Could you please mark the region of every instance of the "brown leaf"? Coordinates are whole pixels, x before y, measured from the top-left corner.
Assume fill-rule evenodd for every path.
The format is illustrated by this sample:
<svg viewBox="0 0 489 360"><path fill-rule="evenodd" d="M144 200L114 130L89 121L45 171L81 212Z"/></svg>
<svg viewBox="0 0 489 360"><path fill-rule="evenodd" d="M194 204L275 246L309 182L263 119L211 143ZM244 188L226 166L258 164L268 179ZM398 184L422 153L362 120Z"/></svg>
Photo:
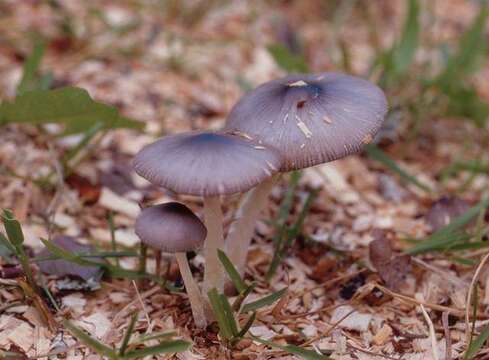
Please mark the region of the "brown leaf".
<svg viewBox="0 0 489 360"><path fill-rule="evenodd" d="M372 264L377 269L379 265L384 264L390 261L392 257L392 250L391 246L390 241L387 237L384 231L377 229L372 230L372 235L374 239L369 245L369 257Z"/></svg>
<svg viewBox="0 0 489 360"><path fill-rule="evenodd" d="M464 200L459 198L443 196L438 201L434 202L431 208L428 212L425 217L427 224L431 227L432 231L436 231L442 228L450 223L454 219L464 214L470 207L468 203Z"/></svg>
<svg viewBox="0 0 489 360"><path fill-rule="evenodd" d="M101 189L100 191L100 186L94 185L87 179L81 176L75 174L71 174L66 180L66 182L69 186L78 191L81 200L88 204L92 204L98 201L100 195Z"/></svg>
<svg viewBox="0 0 489 360"><path fill-rule="evenodd" d="M411 269L411 259L410 255L394 255L393 252L390 241L384 232L377 232L373 235L375 239L369 245L369 257L372 264L377 271L380 277L385 283L387 287L394 290L398 289L400 284L404 279L407 273L409 273Z"/></svg>

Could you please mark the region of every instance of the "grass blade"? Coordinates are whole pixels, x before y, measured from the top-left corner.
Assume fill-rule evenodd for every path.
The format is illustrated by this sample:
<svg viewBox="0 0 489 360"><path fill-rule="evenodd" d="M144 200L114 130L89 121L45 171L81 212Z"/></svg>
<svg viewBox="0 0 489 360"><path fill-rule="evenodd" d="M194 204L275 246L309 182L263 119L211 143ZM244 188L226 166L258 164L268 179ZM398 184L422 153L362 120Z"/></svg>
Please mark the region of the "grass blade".
<svg viewBox="0 0 489 360"><path fill-rule="evenodd" d="M438 249L442 246L446 246L454 243L468 240L471 237L461 232L464 226L465 226L483 210L487 209L489 206L489 196L486 199L482 200L462 215L458 217L446 226L442 228L426 238L410 249L405 252L411 254L417 254L421 252L431 251L433 249Z"/></svg>
<svg viewBox="0 0 489 360"><path fill-rule="evenodd" d="M464 360L471 359L476 355L479 350L483 347L485 342L489 339L489 325L487 325L482 332L470 345L465 355L464 356Z"/></svg>
<svg viewBox="0 0 489 360"><path fill-rule="evenodd" d="M451 234L433 235L429 236L422 240L417 241L416 245L405 252L411 255L415 255L429 252L434 251L442 251L448 249L454 249L458 245L467 241L471 238L471 235L461 232Z"/></svg>
<svg viewBox="0 0 489 360"><path fill-rule="evenodd" d="M420 189L428 192L432 192L432 189L427 185L421 182L414 176L410 174L403 169L397 165L397 163L384 152L380 149L374 145L370 144L365 146L366 153L373 159L381 163L389 169L394 172L398 174L401 178L410 183L411 183Z"/></svg>
<svg viewBox="0 0 489 360"><path fill-rule="evenodd" d="M75 263L79 265L88 266L94 266L99 267L103 264L81 258L80 256L70 252L55 244L51 241L41 238L40 240L49 251L56 256L67 261Z"/></svg>
<svg viewBox="0 0 489 360"><path fill-rule="evenodd" d="M487 42L485 38L484 29L487 18L489 15L489 5L483 5L470 27L462 36L460 39L457 52L448 59L447 64L445 68L438 78L438 82L444 88L451 88L456 87L460 84L460 80L474 72L479 66L481 61L487 52Z"/></svg>
<svg viewBox="0 0 489 360"><path fill-rule="evenodd" d="M256 286L256 283L251 283L246 289L237 296L233 304L232 305L233 310L239 312L240 309L243 302L249 294L253 291Z"/></svg>
<svg viewBox="0 0 489 360"><path fill-rule="evenodd" d="M135 311L131 317L130 322L127 329L126 330L121 346L119 350L119 356L123 356L126 350L132 335L137 319L138 315L138 311Z"/></svg>
<svg viewBox="0 0 489 360"><path fill-rule="evenodd" d="M63 323L64 327L68 329L72 334L76 338L90 348L95 351L100 355L104 355L110 359L114 359L114 360L118 358L116 353L113 348L111 348L91 337L82 330L70 322L64 319Z"/></svg>
<svg viewBox="0 0 489 360"><path fill-rule="evenodd" d="M221 336L226 340L230 340L233 336L232 330L229 325L230 323L226 317L226 313L222 306L219 293L218 294L217 289L213 288L208 292L208 296L214 314L218 323Z"/></svg>
<svg viewBox="0 0 489 360"><path fill-rule="evenodd" d="M235 318L233 312L232 308L226 296L222 294L219 295L220 299L221 307L223 311L225 316L225 320L228 322L228 326L231 332L232 336L232 337L236 337L239 333L237 323Z"/></svg>
<svg viewBox="0 0 489 360"><path fill-rule="evenodd" d="M274 223L276 233L273 240L274 246L274 254L266 276L268 282L274 274L280 263L283 255L287 248L286 243L288 243L287 239L288 228L286 225L287 220L291 213L294 196L301 174L300 172L294 171L291 175L288 187L280 206L278 216Z"/></svg>
<svg viewBox="0 0 489 360"><path fill-rule="evenodd" d="M395 48L393 55L393 62L395 69L397 75L404 74L413 60L418 46L419 40L420 25L419 22L419 4L417 0L409 0L407 17L404 26L400 41Z"/></svg>
<svg viewBox="0 0 489 360"><path fill-rule="evenodd" d="M244 305L243 308L242 312L248 312L255 311L261 308L272 304L278 300L283 296L284 296L288 289L289 288L284 288L260 299L249 303Z"/></svg>
<svg viewBox="0 0 489 360"><path fill-rule="evenodd" d="M29 57L25 60L23 67L23 72L22 77L17 87L17 95L21 95L28 91L42 89L46 89L48 84L43 83L38 74L41 62L44 55L45 49L44 43L38 41L35 45L33 50Z"/></svg>
<svg viewBox="0 0 489 360"><path fill-rule="evenodd" d="M164 338L170 338L175 336L178 334L174 331L164 331L162 332L158 332L150 334L144 334L132 342L132 344L141 344L147 341Z"/></svg>
<svg viewBox="0 0 489 360"><path fill-rule="evenodd" d="M241 293L245 291L247 287L246 285L239 274L239 273L225 253L221 250L219 248L218 253L218 257L220 261L225 269L228 275L239 293Z"/></svg>
<svg viewBox="0 0 489 360"><path fill-rule="evenodd" d="M236 337L238 338L242 338L249 330L254 322L256 318L256 312L253 312L248 319L245 324L241 329Z"/></svg>
<svg viewBox="0 0 489 360"><path fill-rule="evenodd" d="M176 353L186 351L191 345L191 343L183 340L175 340L171 341L166 341L154 346L148 347L141 349L128 352L124 355L123 359L141 359L147 356L166 353Z"/></svg>
<svg viewBox="0 0 489 360"><path fill-rule="evenodd" d="M297 73L304 73L308 72L308 67L305 60L302 56L291 53L289 49L284 46L280 44L273 44L268 47L269 52L274 59L278 66L288 72Z"/></svg>
<svg viewBox="0 0 489 360"><path fill-rule="evenodd" d="M291 345L282 345L274 343L270 341L259 338L255 336L251 336L252 339L265 345L282 350L291 354L296 355L306 360L330 360L331 358L325 355L320 354L315 351L301 348L302 347Z"/></svg>

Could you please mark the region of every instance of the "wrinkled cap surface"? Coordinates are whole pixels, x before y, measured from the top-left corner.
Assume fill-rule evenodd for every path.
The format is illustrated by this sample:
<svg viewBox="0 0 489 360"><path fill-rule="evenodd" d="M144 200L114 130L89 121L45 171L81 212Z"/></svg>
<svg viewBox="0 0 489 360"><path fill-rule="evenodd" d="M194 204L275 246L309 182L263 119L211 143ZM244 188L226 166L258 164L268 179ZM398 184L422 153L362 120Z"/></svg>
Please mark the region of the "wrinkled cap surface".
<svg viewBox="0 0 489 360"><path fill-rule="evenodd" d="M164 251L169 253L193 251L201 247L207 234L207 229L200 219L187 207L181 203L172 202L144 208L136 220L135 231L143 243L150 247Z"/></svg>
<svg viewBox="0 0 489 360"><path fill-rule="evenodd" d="M380 128L387 110L387 103L384 93L375 85L363 79L338 73L324 73L320 74L293 75L265 83L247 94L232 108L224 130L240 132L265 145L270 144L280 151L284 158L281 172L304 168L326 162L335 160L359 151L363 146L371 141Z"/></svg>
<svg viewBox="0 0 489 360"><path fill-rule="evenodd" d="M177 193L184 194L207 196L212 196L242 192L246 191L277 172L281 165L281 157L276 150L259 145L243 137L221 133L205 132L192 132L167 136L145 147L136 155L133 165L136 172L153 184L167 188Z"/></svg>

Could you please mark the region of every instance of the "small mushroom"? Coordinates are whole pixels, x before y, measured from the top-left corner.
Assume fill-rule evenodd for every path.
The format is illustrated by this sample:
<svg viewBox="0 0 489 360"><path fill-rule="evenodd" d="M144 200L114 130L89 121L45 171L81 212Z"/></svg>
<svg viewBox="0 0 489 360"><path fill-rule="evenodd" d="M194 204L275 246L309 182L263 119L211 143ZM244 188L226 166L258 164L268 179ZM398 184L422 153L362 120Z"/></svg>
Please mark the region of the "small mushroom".
<svg viewBox="0 0 489 360"><path fill-rule="evenodd" d="M202 196L204 201L204 217L208 232L204 252L205 259L204 288L205 292L215 287L219 291L223 291L224 279L224 273L217 255L217 250L223 248L222 210L219 196L229 194L244 192L255 186L278 171L281 165L281 157L274 148L261 146L246 137L214 132L189 132L165 137L143 148L136 156L134 162L135 171L152 183L171 190L177 193Z"/></svg>
<svg viewBox="0 0 489 360"><path fill-rule="evenodd" d="M266 146L273 145L283 157L281 172L301 169L338 159L359 151L366 144L370 143L380 128L387 110L387 103L384 93L375 85L363 79L339 73L323 73L319 74L298 74L267 82L245 95L232 109L223 130L230 132L243 133ZM250 192L238 211L241 220L232 226L226 240L226 249L230 258L242 272L245 256L252 235L254 225L266 198L272 186L269 181L265 181Z"/></svg>
<svg viewBox="0 0 489 360"><path fill-rule="evenodd" d="M207 233L207 229L201 221L189 208L182 204L175 202L171 202L146 208L141 212L136 221L135 228L136 233L144 244L157 250L169 253L174 253L179 267L180 271L189 299L195 323L198 328L206 328L206 320L203 299L198 286L192 275L186 255L186 252L198 250L204 242Z"/></svg>

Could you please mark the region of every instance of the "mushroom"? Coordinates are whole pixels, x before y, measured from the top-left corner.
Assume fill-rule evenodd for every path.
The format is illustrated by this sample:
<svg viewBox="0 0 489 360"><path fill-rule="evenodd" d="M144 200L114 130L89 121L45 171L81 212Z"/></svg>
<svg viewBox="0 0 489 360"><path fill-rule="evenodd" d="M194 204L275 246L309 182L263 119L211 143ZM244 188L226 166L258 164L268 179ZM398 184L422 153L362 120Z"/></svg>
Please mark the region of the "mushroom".
<svg viewBox="0 0 489 360"><path fill-rule="evenodd" d="M323 73L319 74L296 74L268 82L245 95L233 108L223 130L244 134L264 146L273 145L284 158L280 172L296 170L335 160L359 151L366 144L370 143L380 128L387 110L387 103L384 93L375 85L363 79L338 73ZM230 258L242 273L245 261L245 254L251 240L255 223L258 216L273 183L269 180L261 184L247 194L238 212L240 216L230 229L226 242L226 249Z"/></svg>
<svg viewBox="0 0 489 360"><path fill-rule="evenodd" d="M134 168L137 173L152 183L182 194L202 196L204 204L204 219L208 231L204 250L205 262L204 285L204 292L214 288L222 292L224 283L224 273L217 255L217 250L223 248L222 210L219 196L229 194L244 192L270 177L280 169L282 159L276 150L270 147L260 146L256 143L244 137L216 132L192 132L167 136L143 148L136 156L134 162Z"/></svg>
<svg viewBox="0 0 489 360"><path fill-rule="evenodd" d="M144 244L159 251L170 253L174 253L176 258L189 299L194 320L197 327L201 328L205 328L207 324L204 309L203 299L198 286L192 275L187 258L186 253L192 251L198 250L204 242L207 233L207 229L198 217L187 207L180 203L174 202L170 202L153 206L143 209L136 221L135 228L136 233Z"/></svg>

